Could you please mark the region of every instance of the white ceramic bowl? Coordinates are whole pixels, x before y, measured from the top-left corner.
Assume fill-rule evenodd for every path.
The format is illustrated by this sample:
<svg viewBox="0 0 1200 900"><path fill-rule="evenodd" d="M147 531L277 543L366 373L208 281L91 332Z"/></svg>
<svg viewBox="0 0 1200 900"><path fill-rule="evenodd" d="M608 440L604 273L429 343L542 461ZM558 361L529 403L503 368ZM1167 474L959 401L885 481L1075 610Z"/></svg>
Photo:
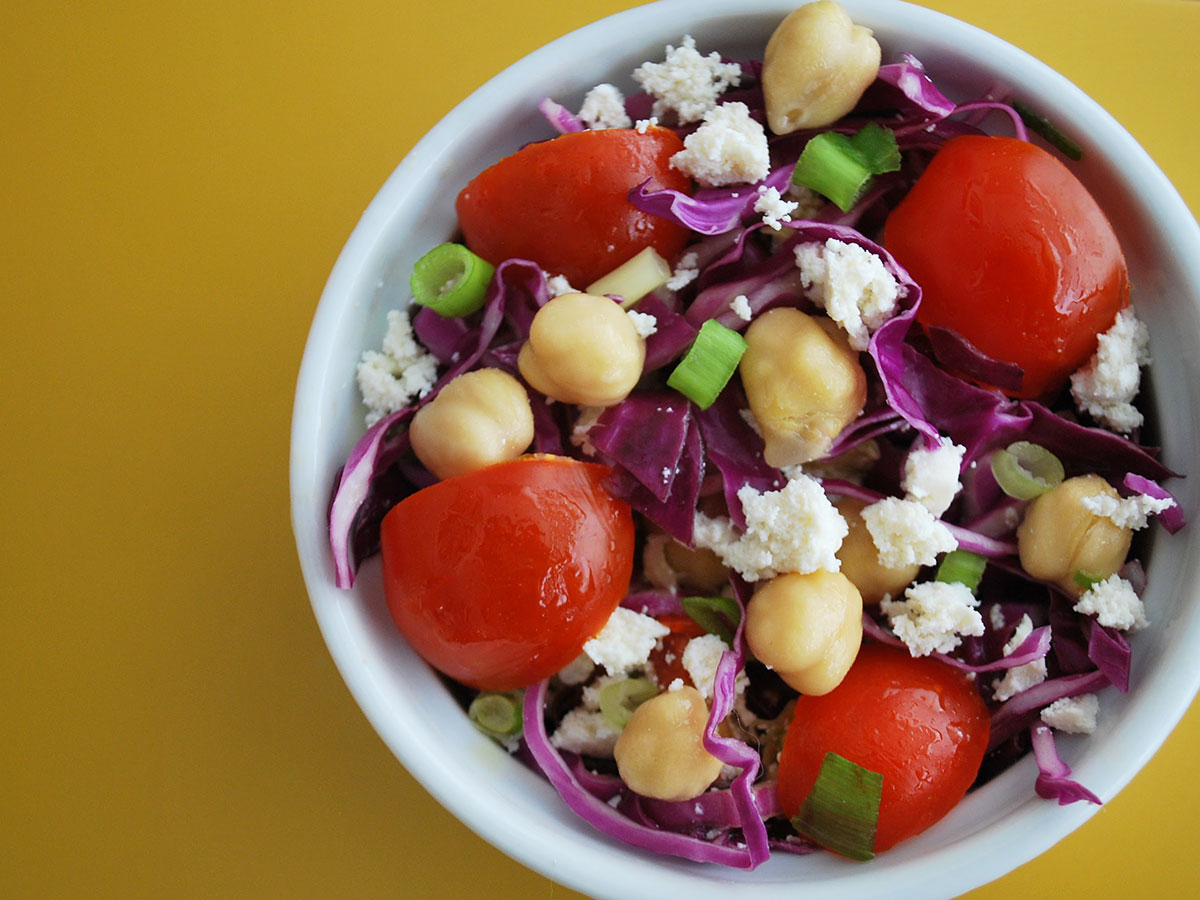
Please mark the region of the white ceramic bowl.
<svg viewBox="0 0 1200 900"><path fill-rule="evenodd" d="M406 768L450 811L489 842L534 869L598 899L676 896L725 898L731 885L754 885L758 898L950 897L993 879L1039 854L1085 821L1097 808L1085 802L1062 808L1034 796L1035 764L1028 758L968 797L942 823L863 866L824 853L800 858L781 854L751 873L654 856L604 837L573 816L546 783L475 732L446 690L397 633L382 598L377 560L365 565L352 592L335 589L325 519L332 478L364 428L353 376L358 355L381 340L386 310L408 302L407 279L414 260L455 231L452 197L473 175L522 144L550 134L535 105L545 95L576 106L588 87L609 79L632 91L627 72L688 32L704 50L716 48L735 58L758 57L775 23L796 5L788 0L729 3L722 0L667 0L612 16L554 41L497 75L447 115L405 158L370 205L337 261L314 318L298 382L293 425L291 471L292 515L300 559L316 617L344 679L374 727ZM1195 476L1200 418L1200 393L1184 388L1200 382L1200 230L1177 193L1136 142L1102 109L1054 71L994 36L929 10L889 0L842 0L856 22L872 27L886 52L909 51L921 58L939 85L959 99L1009 87L1085 143L1085 161L1075 168L1113 221L1127 255L1138 309L1151 330L1158 420L1167 464L1194 477L1176 485L1186 510L1194 514L1200 482ZM1155 536L1146 604L1153 625L1136 636L1132 694L1104 691L1100 729L1091 738L1061 738L1058 746L1080 780L1107 801L1143 766L1183 714L1200 684L1200 665L1192 649L1200 643L1200 531L1195 526L1173 537Z"/></svg>

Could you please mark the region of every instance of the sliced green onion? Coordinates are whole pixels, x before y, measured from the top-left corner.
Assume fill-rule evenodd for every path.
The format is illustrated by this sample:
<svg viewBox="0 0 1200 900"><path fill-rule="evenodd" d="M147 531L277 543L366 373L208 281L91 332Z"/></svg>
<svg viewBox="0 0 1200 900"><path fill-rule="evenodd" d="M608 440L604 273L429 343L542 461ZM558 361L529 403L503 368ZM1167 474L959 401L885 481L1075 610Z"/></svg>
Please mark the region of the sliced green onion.
<svg viewBox="0 0 1200 900"><path fill-rule="evenodd" d="M486 735L498 739L514 738L522 732L522 707L520 691L512 693L481 693L471 703L468 708L468 717L473 724Z"/></svg>
<svg viewBox="0 0 1200 900"><path fill-rule="evenodd" d="M745 339L738 333L711 319L703 324L694 342L666 381L668 385L686 396L704 410L711 406L732 376L747 346Z"/></svg>
<svg viewBox="0 0 1200 900"><path fill-rule="evenodd" d="M725 597L697 597L683 597L680 602L686 614L709 634L717 635L728 645L732 647L735 630L740 621L741 612L735 600Z"/></svg>
<svg viewBox="0 0 1200 900"><path fill-rule="evenodd" d="M827 197L844 211L848 211L860 198L875 175L898 170L901 162L899 150L893 132L875 123L871 123L851 137L835 132L825 132L814 137L806 144L793 171L792 182L809 188Z"/></svg>
<svg viewBox="0 0 1200 900"><path fill-rule="evenodd" d="M622 307L628 309L632 307L647 294L665 285L672 275L671 266L652 246L643 250L587 287L587 293L598 295L616 295L622 297Z"/></svg>
<svg viewBox="0 0 1200 900"><path fill-rule="evenodd" d="M978 554L968 551L957 549L946 554L938 568L935 579L939 582L964 584L973 592L977 589L987 564L986 558Z"/></svg>
<svg viewBox="0 0 1200 900"><path fill-rule="evenodd" d="M432 249L417 261L410 279L410 286L416 303L429 307L443 317L461 317L476 311L483 305L488 287L495 270L493 266L460 244L446 243Z"/></svg>
<svg viewBox="0 0 1200 900"><path fill-rule="evenodd" d="M798 832L821 846L852 859L865 861L873 858L875 837L884 776L868 770L834 753L826 753L812 791L791 823Z"/></svg>
<svg viewBox="0 0 1200 900"><path fill-rule="evenodd" d="M658 693L656 686L646 679L636 678L629 678L607 684L600 692L599 702L602 715L614 728L623 729L638 706Z"/></svg>
<svg viewBox="0 0 1200 900"><path fill-rule="evenodd" d="M1076 161L1082 160L1083 150L1081 146L1069 137L1048 119L1021 103L1013 101L1012 106L1029 129L1039 135L1069 158Z"/></svg>
<svg viewBox="0 0 1200 900"><path fill-rule="evenodd" d="M1091 589L1094 586L1106 580L1103 576L1094 575L1083 570L1079 570L1073 575L1073 580L1076 585L1086 591Z"/></svg>
<svg viewBox="0 0 1200 900"><path fill-rule="evenodd" d="M991 455L991 469L997 483L1006 494L1019 500L1030 500L1055 487L1063 481L1065 473L1061 462L1054 454L1039 445L1020 440Z"/></svg>

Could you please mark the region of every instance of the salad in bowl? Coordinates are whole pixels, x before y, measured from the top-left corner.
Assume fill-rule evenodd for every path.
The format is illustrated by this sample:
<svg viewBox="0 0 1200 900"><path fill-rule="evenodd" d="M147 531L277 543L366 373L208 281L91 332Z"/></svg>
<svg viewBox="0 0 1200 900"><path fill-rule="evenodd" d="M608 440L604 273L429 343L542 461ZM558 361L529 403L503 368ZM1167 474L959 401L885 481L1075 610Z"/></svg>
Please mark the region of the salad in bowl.
<svg viewBox="0 0 1200 900"><path fill-rule="evenodd" d="M689 881L723 865L749 880L822 882L854 859L891 878L919 848L969 847L1017 805L1094 807L1106 793L1071 764L1106 727L1114 696L1138 691L1140 638L1155 631L1157 585L1173 542L1186 541L1182 471L1142 378L1157 353L1146 262L1085 176L1097 151L1031 86L976 66L967 76L887 5L820 2L740 18L734 41L714 13L637 63L573 94L524 96L538 123L494 152L503 117L474 123L481 138L438 183L403 187L427 211L424 242L369 213L359 229L392 236L368 248L375 317L337 328L342 383L362 396L339 463L326 469L324 596L359 623L360 653L376 659L356 694L378 726L407 703L433 712L423 747L490 746L488 773L556 795L572 831L636 867L663 863ZM468 116L452 114L438 129L466 128ZM397 670L425 672L418 690Z"/></svg>

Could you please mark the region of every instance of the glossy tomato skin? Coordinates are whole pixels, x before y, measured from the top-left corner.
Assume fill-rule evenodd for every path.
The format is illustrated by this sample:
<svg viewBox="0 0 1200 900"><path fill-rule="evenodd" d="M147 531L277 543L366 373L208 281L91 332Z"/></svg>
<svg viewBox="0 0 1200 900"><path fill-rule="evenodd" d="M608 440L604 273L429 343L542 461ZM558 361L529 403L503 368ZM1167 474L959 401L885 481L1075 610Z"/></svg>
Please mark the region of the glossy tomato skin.
<svg viewBox="0 0 1200 900"><path fill-rule="evenodd" d="M628 590L633 561L634 532L630 508L602 487L608 468L559 457L531 455L442 481L411 495L387 513L382 523L381 542L385 595L394 620L413 648L436 669L473 688L501 691L526 686L551 675L578 656L585 642L599 632Z"/></svg>
<svg viewBox="0 0 1200 900"><path fill-rule="evenodd" d="M880 852L930 827L956 806L975 779L989 739L989 716L985 703L963 673L931 658L912 658L906 650L865 643L843 682L826 696L800 696L780 757L779 792L784 813L794 817L813 786L826 752L833 752L883 776L881 803L874 850Z"/></svg>
<svg viewBox="0 0 1200 900"><path fill-rule="evenodd" d="M628 191L650 178L653 186L690 192L691 180L668 164L671 156L684 146L671 130L653 127L642 134L633 129L590 130L564 134L552 140L528 145L482 172L461 191L455 205L467 247L494 265L513 257L533 260L551 274L561 274L580 291L649 245L670 262L683 249L689 236L686 228L636 209L628 200Z"/></svg>
<svg viewBox="0 0 1200 900"><path fill-rule="evenodd" d="M1125 259L1110 223L1088 191L1060 161L1032 143L1005 137L969 135L951 139L940 149L908 195L888 217L883 242L923 289L917 318L923 325L953 329L990 357L1022 366L1025 380L1016 396L1032 398L1055 392L1095 352L1098 334L1107 330L1128 301L1129 286Z"/></svg>

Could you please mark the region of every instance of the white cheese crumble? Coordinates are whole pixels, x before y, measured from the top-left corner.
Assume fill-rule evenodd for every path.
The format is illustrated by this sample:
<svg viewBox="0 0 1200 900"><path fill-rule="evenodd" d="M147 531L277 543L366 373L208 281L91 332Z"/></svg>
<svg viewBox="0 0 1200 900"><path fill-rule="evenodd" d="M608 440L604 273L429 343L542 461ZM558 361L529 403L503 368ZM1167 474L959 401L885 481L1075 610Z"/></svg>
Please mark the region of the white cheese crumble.
<svg viewBox="0 0 1200 900"><path fill-rule="evenodd" d="M657 332L657 319L654 315L647 313L642 313L632 309L627 311L628 316L632 322L638 335L644 339L649 337Z"/></svg>
<svg viewBox="0 0 1200 900"><path fill-rule="evenodd" d="M742 505L747 525L745 532L740 534L727 517L710 518L697 511L695 521L694 540L696 545L715 551L726 566L735 569L749 582L772 578L783 573L808 573L821 569L838 572L841 564L835 555L848 531L848 526L826 495L818 481L806 475L790 480L782 490L761 492L748 485L742 487L737 495Z"/></svg>
<svg viewBox="0 0 1200 900"><path fill-rule="evenodd" d="M671 156L670 165L690 176L702 185L714 187L747 182L756 182L769 175L770 167L767 138L762 125L751 117L747 106L740 102L731 102L713 108L703 115L703 124L684 139L684 149Z"/></svg>
<svg viewBox="0 0 1200 900"><path fill-rule="evenodd" d="M810 298L847 332L851 346L861 352L867 349L871 332L875 331L895 313L900 293L900 286L878 257L860 246L830 238L824 244L812 243L801 244L794 249L796 264L800 271L802 285L810 291Z"/></svg>
<svg viewBox="0 0 1200 900"><path fill-rule="evenodd" d="M682 652L682 663L693 683L706 699L712 699L716 670L725 651L730 649L718 635L707 634L690 639Z"/></svg>
<svg viewBox="0 0 1200 900"><path fill-rule="evenodd" d="M580 449L583 454L590 457L595 455L597 451L590 439L589 434L590 429L597 423L599 417L605 411L605 407L590 407L586 406L579 409L579 414L572 428L569 438L572 445Z"/></svg>
<svg viewBox="0 0 1200 900"><path fill-rule="evenodd" d="M1088 693L1075 697L1058 699L1041 711L1041 721L1055 729L1070 734L1092 734L1096 730L1099 708L1099 701L1097 695Z"/></svg>
<svg viewBox="0 0 1200 900"><path fill-rule="evenodd" d="M1177 505L1175 500L1168 498L1155 498L1145 494L1139 494L1126 498L1119 499L1106 494L1099 494L1082 498L1080 503L1095 515L1108 518L1120 527L1139 530L1148 526L1150 516L1158 514Z"/></svg>
<svg viewBox="0 0 1200 900"><path fill-rule="evenodd" d="M648 119L639 119L634 126L636 131L640 134L645 134L650 127L656 127L659 123L657 116L652 116Z"/></svg>
<svg viewBox="0 0 1200 900"><path fill-rule="evenodd" d="M609 675L623 675L647 662L658 638L665 636L671 630L655 619L622 607L618 607L598 635L585 643L582 650L598 665L603 666Z"/></svg>
<svg viewBox="0 0 1200 900"><path fill-rule="evenodd" d="M1143 423L1143 415L1131 404L1140 387L1140 367L1150 363L1148 330L1130 307L1118 312L1112 328L1100 335L1096 352L1088 362L1071 376L1071 393L1079 408L1113 431L1128 434Z"/></svg>
<svg viewBox="0 0 1200 900"><path fill-rule="evenodd" d="M697 51L694 38L686 34L678 48L667 44L663 63L646 62L633 71L632 79L654 98L652 113L658 117L674 111L680 124L695 122L716 105L717 99L728 87L740 85L741 69L737 63L723 63L720 54L716 52L703 56Z"/></svg>
<svg viewBox="0 0 1200 900"><path fill-rule="evenodd" d="M743 294L739 294L733 298L730 304L731 311L742 320L748 322L752 319L753 313L747 296Z"/></svg>
<svg viewBox="0 0 1200 900"><path fill-rule="evenodd" d="M783 200L777 188L760 185L757 190L758 194L754 204L754 212L760 214L764 223L776 231L782 230L782 223L792 221L792 213L797 210L800 204L794 201Z"/></svg>
<svg viewBox="0 0 1200 900"><path fill-rule="evenodd" d="M999 603L991 605L989 612L989 620L993 630L1000 630L1006 625L1006 621L1002 607Z"/></svg>
<svg viewBox="0 0 1200 900"><path fill-rule="evenodd" d="M551 743L559 749L581 754L602 757L611 757L620 733L600 711L586 708L581 706L570 710L563 718L555 731L550 738Z"/></svg>
<svg viewBox="0 0 1200 900"><path fill-rule="evenodd" d="M591 129L629 128L633 122L626 111L624 95L613 85L606 82L595 86L586 95L577 116Z"/></svg>
<svg viewBox="0 0 1200 900"><path fill-rule="evenodd" d="M946 526L933 515L926 506L914 500L888 497L862 508L861 515L878 552L879 563L886 568L898 568L914 565L934 565L939 554L957 549L957 540Z"/></svg>
<svg viewBox="0 0 1200 900"><path fill-rule="evenodd" d="M996 683L993 696L996 701L1004 701L1045 680L1047 673L1045 658L1008 669L1002 679ZM1032 634L1033 628L1032 621L1026 613L1018 624L1012 636L1003 648L1003 656L1010 656Z"/></svg>
<svg viewBox="0 0 1200 900"><path fill-rule="evenodd" d="M565 294L578 292L569 282L564 275L551 275L548 273L544 273L546 280L547 292L552 299Z"/></svg>
<svg viewBox="0 0 1200 900"><path fill-rule="evenodd" d="M1122 630L1136 630L1148 626L1144 606L1130 582L1114 574L1090 587L1074 605L1073 610L1086 615L1095 615L1101 625Z"/></svg>
<svg viewBox="0 0 1200 900"><path fill-rule="evenodd" d="M935 449L925 449L923 439L918 438L918 444L911 449L905 460L901 486L906 492L906 499L915 500L921 503L935 516L940 516L947 510L962 487L959 479L965 448L943 438Z"/></svg>
<svg viewBox="0 0 1200 900"><path fill-rule="evenodd" d="M367 409L366 424L370 427L387 415L407 406L414 398L426 396L436 382L437 360L416 341L407 312L392 309L387 315L388 326L380 351L366 350L357 366L357 383Z"/></svg>
<svg viewBox="0 0 1200 900"><path fill-rule="evenodd" d="M687 252L681 256L671 276L666 283L666 289L673 291L680 291L699 276L698 257L695 252Z"/></svg>
<svg viewBox="0 0 1200 900"><path fill-rule="evenodd" d="M667 688L667 692L672 692L682 690L685 686L683 679L677 677L671 681Z"/></svg>
<svg viewBox="0 0 1200 900"><path fill-rule="evenodd" d="M880 608L887 616L894 631L907 647L912 656L926 656L933 652L948 653L961 643L961 635L979 636L984 633L983 620L976 608L979 602L969 589L961 583L925 582L910 586L905 593L905 600L899 601L886 597L881 601Z"/></svg>
<svg viewBox="0 0 1200 900"><path fill-rule="evenodd" d="M576 685L581 684L588 680L595 668L595 663L583 652L578 657L558 672L557 677L564 685Z"/></svg>

